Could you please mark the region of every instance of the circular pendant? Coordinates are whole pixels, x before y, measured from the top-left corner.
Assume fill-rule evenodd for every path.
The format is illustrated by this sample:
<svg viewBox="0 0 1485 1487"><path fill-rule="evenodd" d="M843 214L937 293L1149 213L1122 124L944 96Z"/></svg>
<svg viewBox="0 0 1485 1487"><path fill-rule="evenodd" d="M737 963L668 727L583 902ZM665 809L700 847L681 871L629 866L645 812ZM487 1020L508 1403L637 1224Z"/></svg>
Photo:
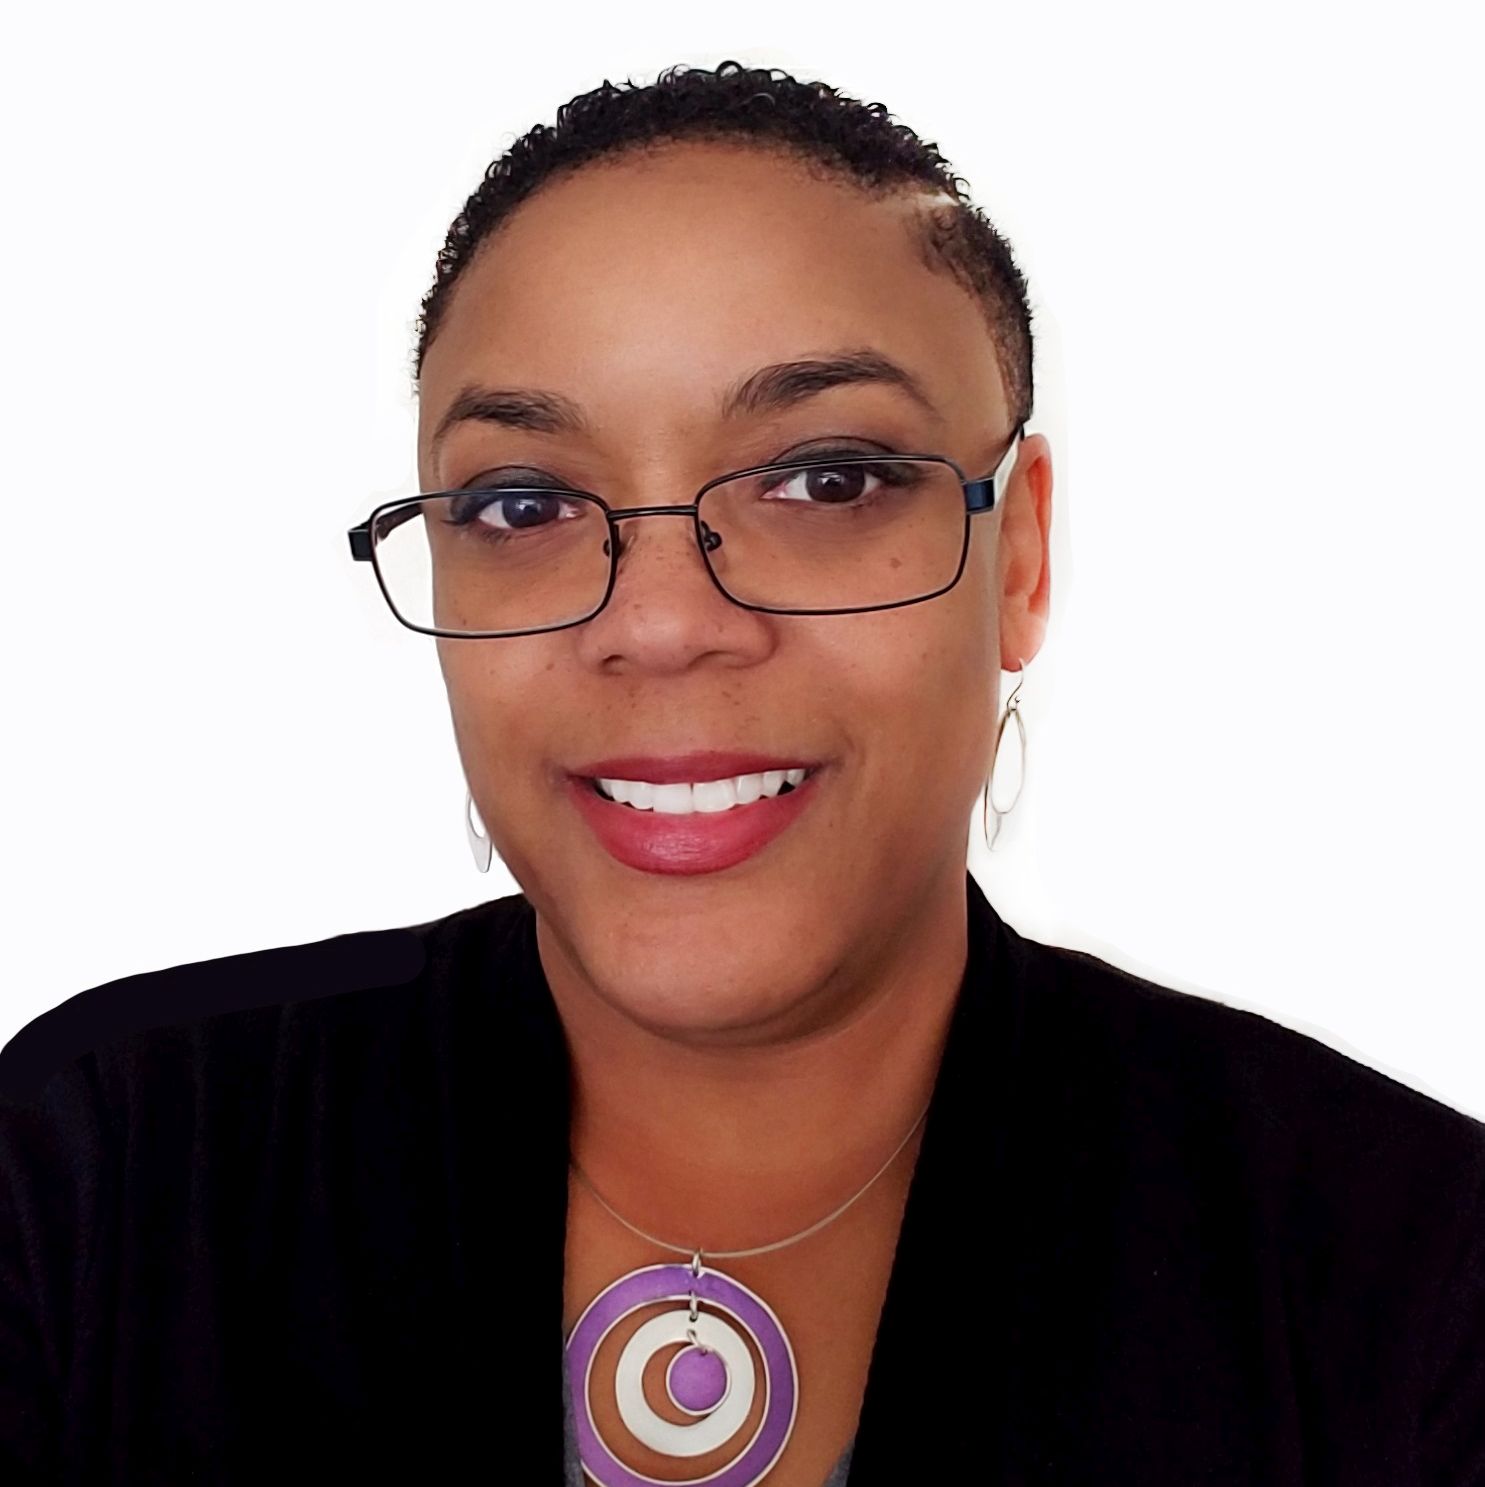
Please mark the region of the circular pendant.
<svg viewBox="0 0 1485 1487"><path fill-rule="evenodd" d="M582 1467L602 1487L684 1487L684 1482L705 1482L708 1487L754 1487L774 1465L791 1435L798 1404L797 1371L791 1345L772 1309L747 1287L718 1272L681 1263L650 1266L626 1274L597 1295L574 1325L565 1347ZM600 1344L618 1323L640 1308L668 1300L681 1305L642 1324L625 1344L615 1369L616 1400L623 1423L640 1443L675 1458L698 1457L726 1444L746 1422L761 1388L763 1405L759 1424L726 1466L701 1477L667 1481L636 1472L621 1463L600 1436L593 1418L590 1392L593 1364ZM693 1420L679 1425L657 1415L644 1396L643 1379L647 1365L660 1348L684 1343L667 1367L664 1381L670 1401ZM751 1339L763 1363L761 1380L745 1339ZM690 1315L692 1295L713 1310Z"/></svg>

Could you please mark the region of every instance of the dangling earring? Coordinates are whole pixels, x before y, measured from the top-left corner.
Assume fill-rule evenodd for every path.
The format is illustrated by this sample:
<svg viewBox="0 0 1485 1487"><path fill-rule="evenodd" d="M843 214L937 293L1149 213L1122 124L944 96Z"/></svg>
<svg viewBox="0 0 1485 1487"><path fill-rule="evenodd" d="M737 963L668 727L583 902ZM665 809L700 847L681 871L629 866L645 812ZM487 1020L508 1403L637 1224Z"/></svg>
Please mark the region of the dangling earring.
<svg viewBox="0 0 1485 1487"><path fill-rule="evenodd" d="M466 834L476 867L482 872L488 872L493 854L493 846L472 799L472 793L467 788L466 793L465 824Z"/></svg>
<svg viewBox="0 0 1485 1487"><path fill-rule="evenodd" d="M1024 786L1026 759L1026 731L1019 709L1019 694L1024 678L1026 664L1024 658L1017 673L1017 680L1009 696L999 721L989 774L985 784L982 824L988 849L993 851L1003 818L1015 807ZM999 759L1001 742L1008 724L1014 718L1018 735L1020 759L1015 793L1010 802L1003 807L996 805L992 800L996 766ZM988 814L993 811L996 817L996 826L993 833L988 829Z"/></svg>

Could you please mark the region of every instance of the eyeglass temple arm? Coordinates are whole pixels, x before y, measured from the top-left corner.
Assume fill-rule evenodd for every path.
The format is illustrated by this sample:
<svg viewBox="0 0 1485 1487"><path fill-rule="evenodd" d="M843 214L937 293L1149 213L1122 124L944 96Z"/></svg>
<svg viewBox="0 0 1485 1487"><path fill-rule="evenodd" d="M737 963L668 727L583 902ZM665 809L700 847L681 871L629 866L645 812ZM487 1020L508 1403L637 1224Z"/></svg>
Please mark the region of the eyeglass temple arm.
<svg viewBox="0 0 1485 1487"><path fill-rule="evenodd" d="M357 526L350 529L347 534L353 559L360 561L372 560L371 517ZM400 524L419 514L420 506L415 500L400 507L395 507L377 519L378 535L383 538Z"/></svg>
<svg viewBox="0 0 1485 1487"><path fill-rule="evenodd" d="M989 476L964 484L968 510L972 513L994 509L1002 497L1013 473L1025 427L1024 423L1017 426L1007 449L994 471Z"/></svg>

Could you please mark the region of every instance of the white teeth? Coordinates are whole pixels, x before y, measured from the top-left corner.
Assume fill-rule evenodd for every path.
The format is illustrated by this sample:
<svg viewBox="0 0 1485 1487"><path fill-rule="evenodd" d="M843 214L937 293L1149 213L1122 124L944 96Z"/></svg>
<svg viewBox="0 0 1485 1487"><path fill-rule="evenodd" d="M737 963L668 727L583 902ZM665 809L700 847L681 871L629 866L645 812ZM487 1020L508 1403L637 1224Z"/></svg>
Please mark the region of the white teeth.
<svg viewBox="0 0 1485 1487"><path fill-rule="evenodd" d="M751 804L763 797L777 796L786 782L795 788L802 783L808 771L802 767L787 770L769 771L725 779L692 783L651 784L647 782L616 779L600 779L596 782L601 793L609 798L639 810L653 810L662 814L721 813L739 805Z"/></svg>
<svg viewBox="0 0 1485 1487"><path fill-rule="evenodd" d="M718 781L700 782L689 788L694 809L697 813L713 813L725 811L738 804L738 792L734 779L723 779ZM684 791L687 786L674 787Z"/></svg>
<svg viewBox="0 0 1485 1487"><path fill-rule="evenodd" d="M693 802L693 787L685 783L669 783L651 787L653 808L657 813L672 814L690 814L695 808Z"/></svg>

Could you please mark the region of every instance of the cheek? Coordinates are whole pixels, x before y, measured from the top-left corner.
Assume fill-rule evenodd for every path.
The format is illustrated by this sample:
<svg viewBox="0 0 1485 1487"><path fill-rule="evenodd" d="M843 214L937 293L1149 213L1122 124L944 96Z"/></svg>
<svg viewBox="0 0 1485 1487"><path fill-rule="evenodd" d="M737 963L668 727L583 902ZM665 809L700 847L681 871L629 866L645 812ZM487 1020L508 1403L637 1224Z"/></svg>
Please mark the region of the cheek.
<svg viewBox="0 0 1485 1487"><path fill-rule="evenodd" d="M552 727L552 711L529 706L529 699L549 692L554 661L544 649L532 645L451 641L440 638L436 643L460 757L472 787L497 785L500 777L524 765L533 765L547 756L546 733Z"/></svg>
<svg viewBox="0 0 1485 1487"><path fill-rule="evenodd" d="M820 664L809 669L819 680L805 705L842 721L876 771L899 772L906 762L943 783L945 791L956 796L970 775L978 789L993 730L996 677L994 626L982 601L956 605L957 589L935 601L855 618L849 629L816 631Z"/></svg>

